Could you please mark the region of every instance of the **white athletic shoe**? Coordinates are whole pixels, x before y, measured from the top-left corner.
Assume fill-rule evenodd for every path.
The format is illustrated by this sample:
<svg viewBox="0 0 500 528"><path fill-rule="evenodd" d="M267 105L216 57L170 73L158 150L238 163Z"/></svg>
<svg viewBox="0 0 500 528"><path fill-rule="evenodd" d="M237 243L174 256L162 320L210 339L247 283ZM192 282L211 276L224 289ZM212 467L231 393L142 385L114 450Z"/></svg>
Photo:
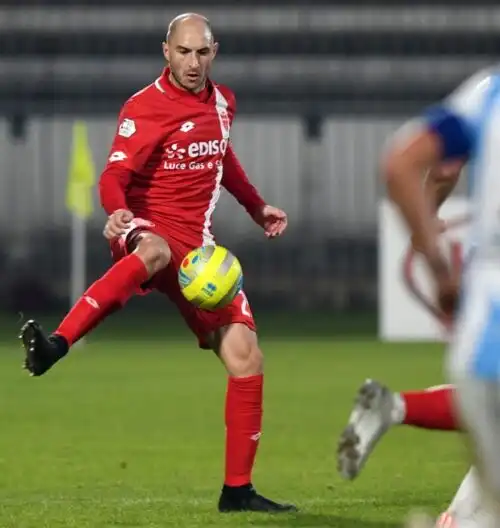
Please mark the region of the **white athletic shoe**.
<svg viewBox="0 0 500 528"><path fill-rule="evenodd" d="M359 390L355 401L355 405L350 415L348 424L340 438L337 449L337 468L341 475L346 479L352 480L358 476L366 461L380 439L394 423L392 418L395 405L395 399L393 394L387 387L373 380L366 380Z"/></svg>

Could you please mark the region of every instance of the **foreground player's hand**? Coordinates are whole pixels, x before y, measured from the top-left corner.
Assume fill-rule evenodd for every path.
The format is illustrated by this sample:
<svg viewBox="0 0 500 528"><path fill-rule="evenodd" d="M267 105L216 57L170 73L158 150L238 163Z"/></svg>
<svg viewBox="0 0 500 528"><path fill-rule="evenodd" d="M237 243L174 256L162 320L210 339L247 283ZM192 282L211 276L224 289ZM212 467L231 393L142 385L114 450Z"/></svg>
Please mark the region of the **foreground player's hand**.
<svg viewBox="0 0 500 528"><path fill-rule="evenodd" d="M414 235L412 235L411 238L411 243L414 251L421 253L422 251L421 245L419 241L416 239ZM436 221L438 224L438 228L440 232L440 233L444 233L446 230L447 225L445 221L438 218L437 217Z"/></svg>
<svg viewBox="0 0 500 528"><path fill-rule="evenodd" d="M286 213L282 210L270 205L266 205L256 213L254 217L255 222L263 228L266 236L269 238L273 238L281 235L285 231L288 222Z"/></svg>
<svg viewBox="0 0 500 528"><path fill-rule="evenodd" d="M427 261L434 276L436 287L437 302L443 316L443 321L447 326L451 325L458 307L460 292L460 275L452 270L447 261L441 255Z"/></svg>
<svg viewBox="0 0 500 528"><path fill-rule="evenodd" d="M124 209L120 209L115 211L109 216L104 229L103 234L106 239L110 240L123 234L129 226L134 216L132 212Z"/></svg>

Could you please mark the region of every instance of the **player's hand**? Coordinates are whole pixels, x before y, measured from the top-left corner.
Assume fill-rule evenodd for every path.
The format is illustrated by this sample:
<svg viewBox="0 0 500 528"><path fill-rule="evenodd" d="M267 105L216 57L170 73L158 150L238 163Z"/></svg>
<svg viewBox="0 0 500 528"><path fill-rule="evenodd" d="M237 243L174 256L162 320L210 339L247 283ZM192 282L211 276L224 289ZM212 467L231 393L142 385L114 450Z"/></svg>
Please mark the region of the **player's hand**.
<svg viewBox="0 0 500 528"><path fill-rule="evenodd" d="M131 211L123 209L118 209L109 216L103 231L103 234L106 239L110 240L117 237L122 235L126 230L129 226L134 217L133 213Z"/></svg>
<svg viewBox="0 0 500 528"><path fill-rule="evenodd" d="M460 292L460 275L452 269L446 259L439 254L427 260L435 280L437 302L438 306L441 311L445 325L450 326L452 323L458 307Z"/></svg>
<svg viewBox="0 0 500 528"><path fill-rule="evenodd" d="M288 222L286 213L282 210L270 205L264 205L254 216L255 222L263 228L266 236L269 238L277 237L283 234L287 226Z"/></svg>
<svg viewBox="0 0 500 528"><path fill-rule="evenodd" d="M415 252L419 253L423 252L420 244L416 239L414 235L412 235L411 238L411 243L412 247ZM436 222L438 223L438 228L440 233L444 233L446 230L446 223L445 221L438 218L436 218Z"/></svg>

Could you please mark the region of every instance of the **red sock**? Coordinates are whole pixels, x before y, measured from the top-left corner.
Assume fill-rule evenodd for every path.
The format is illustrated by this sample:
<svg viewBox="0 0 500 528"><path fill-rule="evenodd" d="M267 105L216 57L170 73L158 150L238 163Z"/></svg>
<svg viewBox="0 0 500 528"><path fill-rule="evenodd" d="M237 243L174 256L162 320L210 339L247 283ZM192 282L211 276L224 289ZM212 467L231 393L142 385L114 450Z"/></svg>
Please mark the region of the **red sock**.
<svg viewBox="0 0 500 528"><path fill-rule="evenodd" d="M148 272L142 260L136 254L132 254L115 263L101 278L94 282L76 303L61 323L55 333L64 337L70 346L80 339L95 327L111 313L122 306L134 294L138 287L148 279Z"/></svg>
<svg viewBox="0 0 500 528"><path fill-rule="evenodd" d="M241 378L229 377L227 390L225 415L226 429L225 484L229 486L241 486L251 483L251 475L261 433L263 411L262 407L263 395L263 374Z"/></svg>
<svg viewBox="0 0 500 528"><path fill-rule="evenodd" d="M455 411L453 401L453 387L445 387L415 392L405 392L400 394L406 405L406 413L403 422L405 424L427 429L444 430L451 430L456 431L461 429L455 417Z"/></svg>

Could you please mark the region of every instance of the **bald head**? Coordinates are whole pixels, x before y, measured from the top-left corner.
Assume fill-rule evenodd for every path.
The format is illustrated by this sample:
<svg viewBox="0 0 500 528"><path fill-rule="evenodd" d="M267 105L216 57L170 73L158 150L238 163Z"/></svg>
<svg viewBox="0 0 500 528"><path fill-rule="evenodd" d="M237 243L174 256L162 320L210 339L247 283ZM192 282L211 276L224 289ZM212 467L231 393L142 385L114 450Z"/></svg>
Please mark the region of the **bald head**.
<svg viewBox="0 0 500 528"><path fill-rule="evenodd" d="M172 82L182 88L189 91L198 92L205 86L212 62L215 57L218 46L214 41L211 27L207 17L194 13L186 13L176 17L170 22L165 42L163 44L163 52L170 68L170 77Z"/></svg>
<svg viewBox="0 0 500 528"><path fill-rule="evenodd" d="M166 39L167 43L174 37L178 31L187 30L197 30L205 34L207 39L213 42L213 35L211 26L209 20L205 17L196 13L187 13L176 16L169 24Z"/></svg>

